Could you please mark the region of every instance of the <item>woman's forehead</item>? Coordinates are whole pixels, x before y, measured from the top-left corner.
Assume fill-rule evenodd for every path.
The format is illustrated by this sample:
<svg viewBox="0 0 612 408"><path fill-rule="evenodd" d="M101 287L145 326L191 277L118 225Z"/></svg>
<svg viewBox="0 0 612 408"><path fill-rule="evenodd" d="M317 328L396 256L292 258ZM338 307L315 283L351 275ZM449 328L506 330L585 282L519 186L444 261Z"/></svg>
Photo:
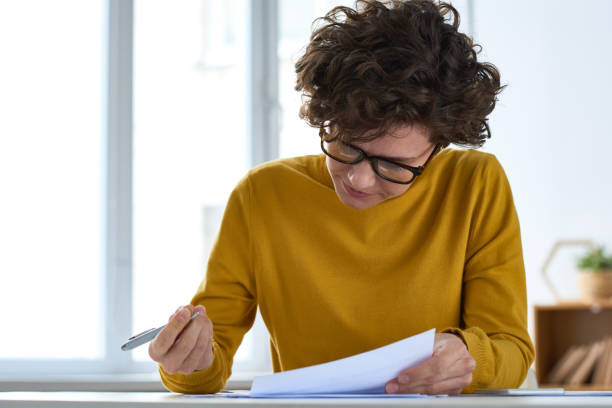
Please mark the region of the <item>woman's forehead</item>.
<svg viewBox="0 0 612 408"><path fill-rule="evenodd" d="M419 157L431 147L431 143L429 140L429 134L421 129L414 127L405 127L394 131L369 141L361 141L357 140L351 141L351 144L363 150L370 155L380 156L401 161L411 160Z"/></svg>
<svg viewBox="0 0 612 408"><path fill-rule="evenodd" d="M388 136L398 138L411 137L415 135L422 135L426 137L429 137L431 133L427 127L423 125L415 123L400 123L381 127L362 130L354 129L349 130L337 129L336 134L346 141L365 142Z"/></svg>

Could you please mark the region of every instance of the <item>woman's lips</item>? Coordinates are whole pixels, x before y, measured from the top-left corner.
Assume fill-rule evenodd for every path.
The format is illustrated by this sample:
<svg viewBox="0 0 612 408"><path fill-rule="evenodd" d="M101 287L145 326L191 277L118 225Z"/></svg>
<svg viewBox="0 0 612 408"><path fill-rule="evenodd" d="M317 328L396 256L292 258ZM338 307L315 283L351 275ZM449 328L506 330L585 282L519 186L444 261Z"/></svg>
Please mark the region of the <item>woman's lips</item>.
<svg viewBox="0 0 612 408"><path fill-rule="evenodd" d="M356 198L362 198L370 196L370 194L361 192L354 189L353 189L345 183L343 182L344 187L347 192L352 196Z"/></svg>

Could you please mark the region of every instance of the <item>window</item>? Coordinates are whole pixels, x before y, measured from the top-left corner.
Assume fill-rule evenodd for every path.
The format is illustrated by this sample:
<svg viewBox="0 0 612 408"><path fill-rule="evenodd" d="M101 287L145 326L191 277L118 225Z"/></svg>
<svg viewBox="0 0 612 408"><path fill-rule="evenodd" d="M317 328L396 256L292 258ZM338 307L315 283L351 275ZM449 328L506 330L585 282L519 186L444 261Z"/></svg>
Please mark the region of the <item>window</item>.
<svg viewBox="0 0 612 408"><path fill-rule="evenodd" d="M58 0L51 2L41 0L0 2L0 90L0 218L0 269L2 276L0 287L0 308L4 330L0 344L0 372L19 373L24 364L11 364L13 360L52 359L93 360L103 357L103 327L100 323L103 312L101 285L103 276L103 232L104 146L103 142L104 26L103 1ZM42 337L44 332L44 341L23 341ZM38 373L44 372L44 367L38 366Z"/></svg>
<svg viewBox="0 0 612 408"><path fill-rule="evenodd" d="M227 198L239 179L246 173L248 165L246 123L247 114L246 69L247 61L246 0L204 0L187 2L139 0L135 2L134 43L134 102L133 279L133 333L159 326L179 306L189 302L205 275L208 254L217 233ZM237 365L252 358L252 337L246 337L236 357ZM132 352L136 360L149 361L146 346Z"/></svg>

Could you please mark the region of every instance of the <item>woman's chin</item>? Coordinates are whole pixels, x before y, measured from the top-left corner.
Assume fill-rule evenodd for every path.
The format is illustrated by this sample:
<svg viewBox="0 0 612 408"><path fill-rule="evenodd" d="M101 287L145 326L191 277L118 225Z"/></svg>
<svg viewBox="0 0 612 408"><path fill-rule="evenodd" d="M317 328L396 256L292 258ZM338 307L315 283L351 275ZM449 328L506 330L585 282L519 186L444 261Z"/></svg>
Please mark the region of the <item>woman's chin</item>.
<svg viewBox="0 0 612 408"><path fill-rule="evenodd" d="M359 210L364 210L372 207L376 205L382 201L378 200L374 197L360 198L356 198L351 196L347 194L338 194L341 202L346 205L352 208Z"/></svg>

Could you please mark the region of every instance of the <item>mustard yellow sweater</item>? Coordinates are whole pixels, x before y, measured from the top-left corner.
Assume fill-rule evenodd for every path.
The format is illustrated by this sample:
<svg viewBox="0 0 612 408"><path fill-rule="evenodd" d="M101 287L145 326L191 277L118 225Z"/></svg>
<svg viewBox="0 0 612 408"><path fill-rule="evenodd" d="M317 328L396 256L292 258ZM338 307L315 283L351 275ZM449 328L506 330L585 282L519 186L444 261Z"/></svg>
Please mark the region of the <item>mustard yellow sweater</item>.
<svg viewBox="0 0 612 408"><path fill-rule="evenodd" d="M445 149L433 158L424 172L404 194L366 210L356 210L341 203L336 195L322 155L280 160L264 164L250 171L230 196L217 240L210 255L206 276L191 303L204 305L214 325L214 362L208 369L190 374L167 374L160 368L162 382L171 391L186 393L213 393L222 389L231 373L233 357L246 331L252 326L258 305L269 332L274 372L327 362L379 347L432 328L461 335L476 363L472 384L464 392L486 387L516 387L521 384L533 360L534 350L526 328L526 287L519 224L507 178L495 156L473 150Z"/></svg>

